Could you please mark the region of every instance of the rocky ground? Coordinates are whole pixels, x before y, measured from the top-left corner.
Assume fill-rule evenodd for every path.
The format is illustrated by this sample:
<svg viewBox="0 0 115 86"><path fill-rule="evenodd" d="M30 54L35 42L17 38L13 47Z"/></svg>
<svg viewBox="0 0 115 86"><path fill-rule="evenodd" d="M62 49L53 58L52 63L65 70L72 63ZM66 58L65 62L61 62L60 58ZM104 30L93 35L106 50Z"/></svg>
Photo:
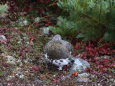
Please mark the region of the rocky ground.
<svg viewBox="0 0 115 86"><path fill-rule="evenodd" d="M64 80L62 80L62 77L66 76L69 72L67 70L59 71L54 68L56 67L51 67L51 65L48 65L44 62L43 57L43 46L47 43L50 38L46 36L42 36L39 34L38 36L39 31L23 32L21 30L13 28L0 28L0 32L1 36L0 41L0 86L115 86L115 78L114 74L115 72L114 67L115 69L114 61L114 57L112 56L107 56L109 59L102 60L98 59L97 63L90 61L89 62L91 65L91 69L87 72L91 74L90 75L88 78L84 78L89 81L83 82L78 81L78 75L73 75L70 77ZM102 63L103 61L104 65L100 64L102 65L98 67L101 69L101 66L103 66L106 64L110 64L111 66L106 65L107 69L104 68L103 71L108 70L105 72L98 72L101 71L101 70L96 69L96 65L97 67L99 62ZM92 70L96 70L95 71L91 72Z"/></svg>

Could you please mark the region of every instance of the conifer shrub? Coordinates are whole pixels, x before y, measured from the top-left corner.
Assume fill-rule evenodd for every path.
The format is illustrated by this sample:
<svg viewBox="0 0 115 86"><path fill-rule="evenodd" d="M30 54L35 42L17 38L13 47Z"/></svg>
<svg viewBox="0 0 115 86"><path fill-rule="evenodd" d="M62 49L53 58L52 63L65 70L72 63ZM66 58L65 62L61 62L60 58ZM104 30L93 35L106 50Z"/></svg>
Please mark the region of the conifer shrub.
<svg viewBox="0 0 115 86"><path fill-rule="evenodd" d="M63 34L65 36L69 34L70 34L78 38L82 38L85 40L83 41L92 40L96 40L103 39L104 41L115 42L115 21L114 23L115 19L115 1L113 0L58 0L60 1L56 4L63 10L61 17L61 23L59 23L57 25L57 27L53 28L52 31L59 34ZM59 22L60 22L60 18L59 16L58 22Z"/></svg>

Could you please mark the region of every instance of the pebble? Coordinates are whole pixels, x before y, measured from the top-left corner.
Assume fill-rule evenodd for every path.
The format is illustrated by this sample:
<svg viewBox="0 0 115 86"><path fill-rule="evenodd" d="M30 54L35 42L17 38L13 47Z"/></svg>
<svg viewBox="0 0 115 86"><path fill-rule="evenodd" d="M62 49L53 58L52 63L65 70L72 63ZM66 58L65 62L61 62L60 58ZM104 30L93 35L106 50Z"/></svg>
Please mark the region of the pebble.
<svg viewBox="0 0 115 86"><path fill-rule="evenodd" d="M6 43L7 41L7 40L6 36L2 35L0 35L0 42Z"/></svg>
<svg viewBox="0 0 115 86"><path fill-rule="evenodd" d="M7 63L15 65L16 63L16 58L15 58L12 56L6 56L7 60Z"/></svg>

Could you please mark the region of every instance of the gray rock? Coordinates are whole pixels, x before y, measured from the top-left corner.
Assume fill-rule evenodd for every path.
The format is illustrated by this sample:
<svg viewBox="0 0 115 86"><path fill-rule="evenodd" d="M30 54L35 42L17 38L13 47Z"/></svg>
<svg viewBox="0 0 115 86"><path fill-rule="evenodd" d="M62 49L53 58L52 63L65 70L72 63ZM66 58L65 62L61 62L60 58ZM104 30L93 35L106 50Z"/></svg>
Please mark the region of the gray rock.
<svg viewBox="0 0 115 86"><path fill-rule="evenodd" d="M43 36L44 35L48 35L50 32L50 31L49 27L41 27L40 30Z"/></svg>
<svg viewBox="0 0 115 86"><path fill-rule="evenodd" d="M21 78L19 79L24 79L25 77L25 75L23 73L19 72L17 74L16 72L16 77Z"/></svg>
<svg viewBox="0 0 115 86"><path fill-rule="evenodd" d="M29 21L26 19L21 17L18 21L17 21L20 26L24 26L29 25Z"/></svg>
<svg viewBox="0 0 115 86"><path fill-rule="evenodd" d="M7 41L6 37L4 35L0 35L0 42L6 43Z"/></svg>
<svg viewBox="0 0 115 86"><path fill-rule="evenodd" d="M70 70L70 71L75 72L81 72L85 70L86 68L90 68L90 64L86 61L82 59L78 58L74 58L74 63L71 69Z"/></svg>
<svg viewBox="0 0 115 86"><path fill-rule="evenodd" d="M77 77L85 77L83 78L88 77L91 75L88 73L82 73L77 75L79 76Z"/></svg>
<svg viewBox="0 0 115 86"><path fill-rule="evenodd" d="M15 65L16 63L16 58L12 56L6 56L7 60L7 63L10 64Z"/></svg>
<svg viewBox="0 0 115 86"><path fill-rule="evenodd" d="M88 73L80 73L82 74L78 74L77 81L80 82L89 82L91 80L89 78L90 74Z"/></svg>
<svg viewBox="0 0 115 86"><path fill-rule="evenodd" d="M36 77L34 82L40 83L44 82L38 78L37 79Z"/></svg>
<svg viewBox="0 0 115 86"><path fill-rule="evenodd" d="M77 82L89 82L90 81L89 78L84 77L86 78L82 77L78 77Z"/></svg>
<svg viewBox="0 0 115 86"><path fill-rule="evenodd" d="M40 17L36 17L34 20L34 22L40 22Z"/></svg>

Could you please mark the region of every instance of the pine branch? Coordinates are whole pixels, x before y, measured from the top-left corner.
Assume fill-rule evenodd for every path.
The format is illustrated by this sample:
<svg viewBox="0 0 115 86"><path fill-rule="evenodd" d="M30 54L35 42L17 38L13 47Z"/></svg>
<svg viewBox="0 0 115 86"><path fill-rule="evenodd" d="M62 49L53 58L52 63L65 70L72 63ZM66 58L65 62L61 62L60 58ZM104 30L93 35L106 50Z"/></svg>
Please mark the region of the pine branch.
<svg viewBox="0 0 115 86"><path fill-rule="evenodd" d="M83 16L84 18L84 16L92 20L96 23L97 23L96 26L97 24L104 28L107 28L104 23L99 22L97 19L95 19L91 16L84 13Z"/></svg>

